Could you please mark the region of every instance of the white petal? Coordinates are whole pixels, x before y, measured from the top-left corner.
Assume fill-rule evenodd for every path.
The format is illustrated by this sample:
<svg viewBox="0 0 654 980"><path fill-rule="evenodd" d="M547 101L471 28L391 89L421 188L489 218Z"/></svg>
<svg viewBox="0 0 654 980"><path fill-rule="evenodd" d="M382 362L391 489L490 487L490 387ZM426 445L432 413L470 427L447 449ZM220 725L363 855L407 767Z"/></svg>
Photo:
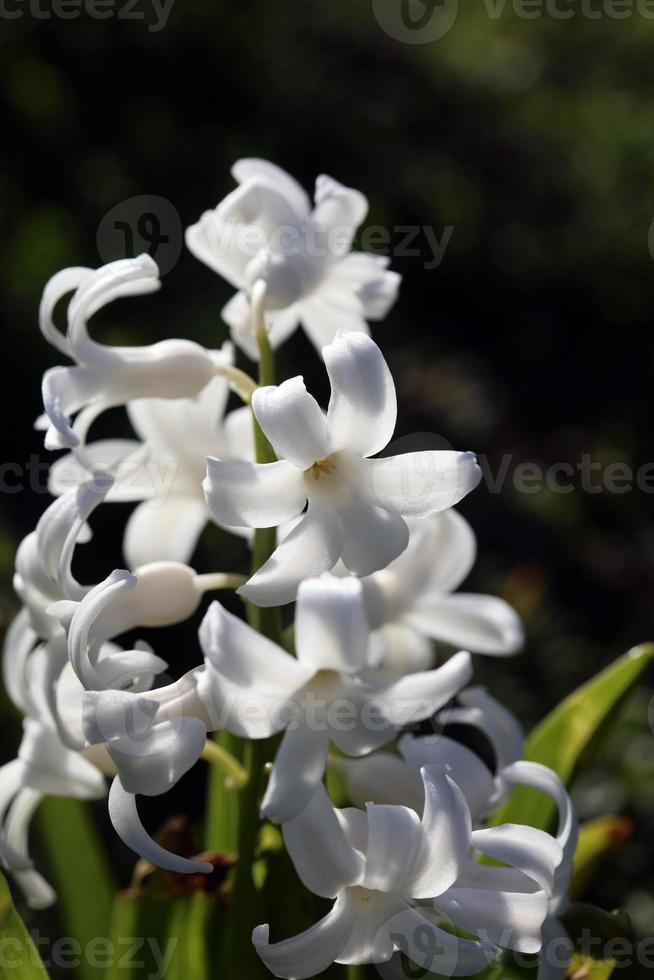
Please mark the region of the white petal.
<svg viewBox="0 0 654 980"><path fill-rule="evenodd" d="M420 871L408 886L408 893L415 899L433 898L441 894L455 882L470 851L471 829L471 816L465 799L460 789L447 774L447 767L440 765L423 767L421 773L424 789L425 801L422 819L423 847L420 857Z"/></svg>
<svg viewBox="0 0 654 980"><path fill-rule="evenodd" d="M277 188L293 206L299 219L308 216L310 208L309 196L295 179L280 167L268 161L258 158L243 158L236 161L231 170L233 177L240 183L253 179L263 181Z"/></svg>
<svg viewBox="0 0 654 980"><path fill-rule="evenodd" d="M284 716L284 708L293 696L307 681L311 675L298 661L236 617L226 611L218 602L213 602L201 624L199 636L206 662L206 669L197 679L198 692L217 728L223 728L241 736L252 738L264 738L281 729L288 721L288 713Z"/></svg>
<svg viewBox="0 0 654 980"><path fill-rule="evenodd" d="M551 893L556 869L562 860L562 848L551 835L530 826L507 824L475 831L472 836L472 843L475 848L484 854L524 872L536 881L545 892Z"/></svg>
<svg viewBox="0 0 654 980"><path fill-rule="evenodd" d="M84 449L84 459L92 464L92 468L85 467L73 453L67 454L54 461L50 468L48 479L48 491L55 496L61 496L88 480L99 470L118 476L105 498L106 502L141 500L152 492L152 478L140 470L140 462L134 455L143 449L142 444L134 440L118 439L106 439L87 445ZM137 459L133 466L129 457Z"/></svg>
<svg viewBox="0 0 654 980"><path fill-rule="evenodd" d="M387 892L402 890L414 879L419 868L424 842L423 832L418 815L406 806L394 806L367 804L368 838L365 856L365 871L362 884L365 888Z"/></svg>
<svg viewBox="0 0 654 980"><path fill-rule="evenodd" d="M397 298L401 279L400 275L387 269L388 258L360 252L352 252L334 264L330 278L329 285L336 283L343 289L354 291L363 309L364 316L369 320L380 320L384 318Z"/></svg>
<svg viewBox="0 0 654 980"><path fill-rule="evenodd" d="M554 890L556 899L562 898L567 890L572 873L579 832L578 818L570 797L558 775L552 770L540 764L526 761L520 761L501 771L501 778L512 785L525 785L538 790L549 796L557 805L559 817L556 839L562 850L562 859L556 873Z"/></svg>
<svg viewBox="0 0 654 980"><path fill-rule="evenodd" d="M28 608L23 608L14 618L8 628L4 639L2 657L2 676L5 689L14 705L25 713L29 695L26 685L25 669L27 660L38 641L38 637L31 625Z"/></svg>
<svg viewBox="0 0 654 980"><path fill-rule="evenodd" d="M353 495L339 510L344 530L343 562L350 572L360 577L365 576L384 568L406 548L409 540L409 529L404 519L396 514L375 506L366 500Z"/></svg>
<svg viewBox="0 0 654 980"><path fill-rule="evenodd" d="M253 316L248 298L243 291L235 294L222 310L221 315L225 322L229 325L232 339L246 354L253 361L259 361L259 350L254 330ZM298 327L300 320L300 304L293 304L280 310L265 310L265 320L270 344L274 351L285 342Z"/></svg>
<svg viewBox="0 0 654 980"><path fill-rule="evenodd" d="M13 802L6 821L5 830L9 848L28 860L28 836L31 820L42 799L42 794L31 789L25 789L18 793ZM56 901L56 893L46 880L35 869L23 870L12 870L13 876L25 895L27 905L33 909L40 910L51 907Z"/></svg>
<svg viewBox="0 0 654 980"><path fill-rule="evenodd" d="M400 894L366 891L355 891L353 896L350 892L350 901L355 922L355 929L348 943L338 958L340 964L383 964L390 960L395 950L395 945L392 934L393 930L388 928L389 922L393 922L396 915L406 908L406 903Z"/></svg>
<svg viewBox="0 0 654 980"><path fill-rule="evenodd" d="M33 719L25 719L24 733L17 757L25 764L24 785L42 794L66 795L80 799L91 799L104 797L106 791L104 779L101 773L80 754L69 749L59 742L55 734Z"/></svg>
<svg viewBox="0 0 654 980"><path fill-rule="evenodd" d="M410 525L413 534L422 539L416 541L417 547L424 548L429 557L429 565L420 591L444 593L452 592L460 586L470 573L476 560L477 546L475 534L467 521L456 510L450 509L425 518L412 521Z"/></svg>
<svg viewBox="0 0 654 980"><path fill-rule="evenodd" d="M442 720L444 724L468 724L480 728L491 742L495 753L498 769L502 769L523 757L524 737L520 724L512 713L480 687L473 687L462 691L458 698L461 708L448 708Z"/></svg>
<svg viewBox="0 0 654 980"><path fill-rule="evenodd" d="M380 709L390 725L401 727L429 717L459 693L462 687L469 681L472 674L471 656L464 652L459 652L439 668L429 671L412 674L396 682L377 689L376 694L371 686L370 696L380 704Z"/></svg>
<svg viewBox="0 0 654 980"><path fill-rule="evenodd" d="M361 489L372 503L407 517L425 517L454 506L479 484L482 473L473 453L440 450L418 452L367 461L360 473Z"/></svg>
<svg viewBox="0 0 654 980"><path fill-rule="evenodd" d="M406 621L421 633L455 647L468 649L474 653L497 655L512 655L519 651L524 641L524 631L519 617L507 602L498 597L463 593L449 596L423 595L406 615Z"/></svg>
<svg viewBox="0 0 654 980"><path fill-rule="evenodd" d="M72 357L72 351L67 338L56 326L53 318L54 310L58 302L68 293L77 289L94 270L84 267L72 267L63 270L52 277L45 286L39 309L39 326L44 337L56 348L67 356Z"/></svg>
<svg viewBox="0 0 654 980"><path fill-rule="evenodd" d="M305 980L321 973L339 957L351 937L355 924L347 898L347 893L343 893L337 900L332 909L321 921L295 937L272 944L269 943L269 927L265 925L258 926L253 932L252 940L258 954L273 975L288 980Z"/></svg>
<svg viewBox="0 0 654 980"><path fill-rule="evenodd" d="M317 402L307 391L301 377L294 377L277 386L260 387L253 393L252 406L260 426L278 456L302 470L308 469L316 461L324 459L329 453L329 447L326 420Z"/></svg>
<svg viewBox="0 0 654 980"><path fill-rule="evenodd" d="M401 623L390 623L371 633L370 638L368 658L368 668L364 679L379 683L392 682L408 674L430 669L434 663L434 653L431 641L423 637L413 629Z"/></svg>
<svg viewBox="0 0 654 980"><path fill-rule="evenodd" d="M206 742L206 727L199 718L183 717L155 725L145 738L137 738L128 730L122 735L108 743L107 748L118 770L123 787L127 793L155 796L165 793L175 785L198 761Z"/></svg>
<svg viewBox="0 0 654 980"><path fill-rule="evenodd" d="M304 581L298 590L295 626L297 656L300 662L313 670L334 670L347 673L355 673L361 670L366 661L368 641L368 628L364 610L361 585L359 581L351 578L339 580L329 575L324 575L319 578Z"/></svg>
<svg viewBox="0 0 654 980"><path fill-rule="evenodd" d="M387 924L387 928L398 949L405 953L411 962L440 976L446 977L471 976L481 972L489 966L494 957L494 950L489 946L454 936L437 926L417 909L407 908L392 918Z"/></svg>
<svg viewBox="0 0 654 980"><path fill-rule="evenodd" d="M574 949L574 945L562 923L555 918L549 917L545 922L542 930L543 944L539 959L539 965L536 980L566 980L569 974L569 968Z"/></svg>
<svg viewBox="0 0 654 980"><path fill-rule="evenodd" d="M254 425L251 411L246 405L230 412L225 416L222 428L221 438L224 448L224 456L228 458L250 460L254 460L255 456L254 439Z"/></svg>
<svg viewBox="0 0 654 980"><path fill-rule="evenodd" d="M185 563L189 561L209 516L207 506L200 498L167 497L141 503L132 511L125 528L123 546L124 554L129 567L133 569L155 561L172 561Z"/></svg>
<svg viewBox="0 0 654 980"><path fill-rule="evenodd" d="M302 473L285 460L267 464L259 464L243 461L208 458L207 463L207 474L203 487L209 508L217 522L223 526L248 527L273 527L289 521L300 513L305 505L306 493Z"/></svg>
<svg viewBox="0 0 654 980"><path fill-rule="evenodd" d="M548 911L548 896L533 880L510 868L498 868L475 865L445 894L438 897L438 908L451 918L455 925L472 933L482 939L530 955L540 951L542 943L541 930Z"/></svg>
<svg viewBox="0 0 654 980"><path fill-rule="evenodd" d="M128 847L144 858L162 869L184 874L201 873L211 873L214 867L208 862L190 860L171 853L160 846L147 834L139 818L134 796L124 790L117 776L113 781L109 796L109 815L117 834Z"/></svg>
<svg viewBox="0 0 654 980"><path fill-rule="evenodd" d="M368 210L368 201L361 192L345 186L327 175L320 175L316 181L314 199L316 204L312 216L313 223L324 232L331 255L343 255L349 251L356 230L366 217Z"/></svg>
<svg viewBox="0 0 654 980"><path fill-rule="evenodd" d="M284 824L283 829L284 842L302 883L313 893L328 898L334 898L342 888L353 885L360 880L363 870L363 856L350 844L324 787L320 784L307 805L296 817Z"/></svg>
<svg viewBox="0 0 654 980"><path fill-rule="evenodd" d="M326 345L332 344L339 334L349 332L368 333L368 326L363 316L360 302L348 303L349 308L344 311L342 305L334 302L332 297L322 289L296 303L304 330L316 349L321 352Z"/></svg>
<svg viewBox="0 0 654 980"><path fill-rule="evenodd" d="M385 752L378 752L361 759L339 759L339 769L344 775L348 798L354 806L363 807L369 802L392 805L406 805L420 813L424 802L422 783L417 773L398 757Z"/></svg>
<svg viewBox="0 0 654 980"><path fill-rule="evenodd" d="M390 371L378 346L365 333L345 333L322 350L332 390L328 411L328 424L332 450L346 450L357 455L370 456L384 449L394 433L397 415L397 402L394 383Z"/></svg>
<svg viewBox="0 0 654 980"><path fill-rule="evenodd" d="M403 757L411 768L417 772L423 767L438 764L448 766L451 778L462 791L475 823L485 814L494 792L494 780L490 771L473 751L443 735L435 735L418 737L407 734L400 739L399 747Z"/></svg>
<svg viewBox="0 0 654 980"><path fill-rule="evenodd" d="M238 592L245 598L259 606L266 607L285 604L294 600L300 583L307 578L317 577L334 566L340 557L343 547L343 527L339 517L330 509L322 505L316 500L311 500L306 513L300 522L279 545L271 557Z"/></svg>
<svg viewBox="0 0 654 980"><path fill-rule="evenodd" d="M275 823L284 823L296 817L309 802L316 791L324 775L329 741L327 731L319 725L310 725L299 719L291 723L285 734L276 755L270 778L261 808L261 816Z"/></svg>

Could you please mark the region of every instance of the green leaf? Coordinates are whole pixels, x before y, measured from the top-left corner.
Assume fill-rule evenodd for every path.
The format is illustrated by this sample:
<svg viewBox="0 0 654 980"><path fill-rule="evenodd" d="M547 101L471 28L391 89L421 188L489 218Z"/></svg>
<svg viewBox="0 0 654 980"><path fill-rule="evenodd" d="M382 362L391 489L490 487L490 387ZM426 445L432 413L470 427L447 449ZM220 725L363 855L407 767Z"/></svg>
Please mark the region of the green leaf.
<svg viewBox="0 0 654 980"><path fill-rule="evenodd" d="M605 816L585 823L581 827L575 859L573 876L569 892L572 899L578 898L584 893L601 862L608 853L618 848L631 836L633 825L629 819L618 816Z"/></svg>
<svg viewBox="0 0 654 980"><path fill-rule="evenodd" d="M62 797L47 797L42 802L36 817L37 832L42 848L48 877L58 896L57 910L62 934L79 942L83 951L94 939L108 938L115 886L103 843L97 830L90 806L86 803ZM93 960L83 955L80 966L69 974L77 980L97 980L99 974Z"/></svg>
<svg viewBox="0 0 654 980"><path fill-rule="evenodd" d="M654 644L647 644L634 648L568 697L550 713L533 732L526 745L524 758L547 766L556 771L565 784L569 784L580 758L626 694L631 690L654 659ZM522 787L514 791L509 800L492 819L494 824L509 822L527 824L537 828L549 829L555 815L555 803L536 791Z"/></svg>
<svg viewBox="0 0 654 980"><path fill-rule="evenodd" d="M28 931L14 906L10 890L5 878L0 873L0 948L2 952L2 964L0 975L10 977L14 980L48 980L48 975L37 950Z"/></svg>

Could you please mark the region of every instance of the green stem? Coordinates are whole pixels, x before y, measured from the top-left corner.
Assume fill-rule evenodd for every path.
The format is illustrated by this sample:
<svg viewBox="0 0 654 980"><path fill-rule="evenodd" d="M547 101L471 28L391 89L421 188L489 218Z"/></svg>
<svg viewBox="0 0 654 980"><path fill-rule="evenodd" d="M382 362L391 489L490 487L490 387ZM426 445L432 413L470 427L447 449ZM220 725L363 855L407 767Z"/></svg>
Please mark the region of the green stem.
<svg viewBox="0 0 654 980"><path fill-rule="evenodd" d="M201 758L212 765L218 767L222 772L225 779L230 781L232 787L238 789L246 784L248 777L247 771L235 757L222 745L212 740L206 742L205 746L201 754Z"/></svg>
<svg viewBox="0 0 654 980"><path fill-rule="evenodd" d="M248 779L239 796L238 858L234 879L231 901L232 922L226 930L225 965L232 970L238 964L239 980L254 980L268 975L251 944L251 933L260 899L253 878L253 866L256 856L260 828L259 808L264 789L265 767L270 760L274 750L271 741L251 740L244 743L242 760ZM263 295L256 285L253 294L252 305L255 318L256 337L259 348L259 385L275 384L275 362L263 320ZM263 609L246 602L248 621L251 627L278 644L283 644L280 609ZM252 573L256 572L275 551L277 538L276 528L264 528L255 531L252 553ZM265 464L276 461L276 456L253 414L256 462Z"/></svg>

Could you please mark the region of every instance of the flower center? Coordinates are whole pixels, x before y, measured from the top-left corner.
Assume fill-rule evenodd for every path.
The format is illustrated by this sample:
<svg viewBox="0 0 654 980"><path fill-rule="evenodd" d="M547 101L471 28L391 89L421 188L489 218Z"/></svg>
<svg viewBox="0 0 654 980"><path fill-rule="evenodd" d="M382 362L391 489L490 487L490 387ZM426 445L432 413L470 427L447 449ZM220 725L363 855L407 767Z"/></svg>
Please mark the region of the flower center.
<svg viewBox="0 0 654 980"><path fill-rule="evenodd" d="M316 482L322 478L328 476L333 473L336 468L336 463L332 456L315 462L307 472L307 475Z"/></svg>

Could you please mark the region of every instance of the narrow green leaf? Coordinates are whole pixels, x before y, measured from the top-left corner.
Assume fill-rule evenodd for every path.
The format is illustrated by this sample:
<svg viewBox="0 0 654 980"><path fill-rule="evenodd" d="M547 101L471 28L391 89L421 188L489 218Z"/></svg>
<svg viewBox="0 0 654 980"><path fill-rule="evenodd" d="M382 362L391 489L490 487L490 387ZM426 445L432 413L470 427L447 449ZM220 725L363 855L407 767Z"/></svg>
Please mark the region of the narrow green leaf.
<svg viewBox="0 0 654 980"><path fill-rule="evenodd" d="M546 765L558 773L564 783L569 784L579 759L591 743L599 730L625 695L631 690L654 659L654 644L647 644L634 648L572 694L553 710L534 731L528 740L525 750L525 759ZM516 789L507 803L502 807L493 820L495 824L510 822L527 824L542 829L549 829L555 814L555 804L536 791L521 787Z"/></svg>
<svg viewBox="0 0 654 980"><path fill-rule="evenodd" d="M47 874L58 895L57 912L63 935L71 938L80 944L83 953L79 967L69 972L76 980L98 980L98 969L84 953L89 943L109 936L109 932L115 886L109 863L89 805L79 801L61 797L48 797L43 800L36 817L37 834L42 846Z"/></svg>
<svg viewBox="0 0 654 980"><path fill-rule="evenodd" d="M131 890L116 896L113 911L109 947L106 954L107 964L104 980L141 980L145 977L163 978L176 951L177 938L168 934L173 905L161 898L135 894Z"/></svg>
<svg viewBox="0 0 654 980"><path fill-rule="evenodd" d="M10 977L14 980L48 980L48 975L37 950L28 931L14 906L11 894L5 878L0 873L0 948L2 952L2 965L0 969L0 975Z"/></svg>
<svg viewBox="0 0 654 980"><path fill-rule="evenodd" d="M631 835L634 826L629 819L618 816L605 816L585 823L581 826L578 845L575 857L574 872L569 893L572 900L582 896L602 861L606 855L623 844Z"/></svg>

